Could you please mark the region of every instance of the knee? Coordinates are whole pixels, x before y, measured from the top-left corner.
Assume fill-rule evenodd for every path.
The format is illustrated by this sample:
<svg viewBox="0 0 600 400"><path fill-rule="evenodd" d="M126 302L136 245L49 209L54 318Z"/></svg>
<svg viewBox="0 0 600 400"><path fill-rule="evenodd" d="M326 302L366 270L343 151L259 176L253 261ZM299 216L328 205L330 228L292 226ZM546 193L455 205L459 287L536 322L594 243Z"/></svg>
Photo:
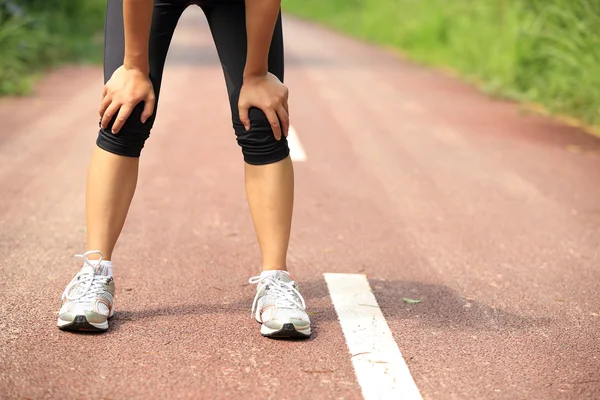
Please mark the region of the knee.
<svg viewBox="0 0 600 400"><path fill-rule="evenodd" d="M149 118L144 124L140 120L141 113L143 109L143 105L138 105L131 114L119 132L114 135L111 131L115 119L112 120L106 129L100 128L97 140L97 145L101 148L109 152L123 156L134 157L139 157L147 139L148 139L153 122L153 117Z"/></svg>
<svg viewBox="0 0 600 400"><path fill-rule="evenodd" d="M251 122L251 127L247 132L239 120L234 122L234 128L236 133L238 145L241 147L245 162L254 165L262 165L274 163L285 159L289 154L289 149L287 139L282 136L281 140L276 140L269 122L264 113L260 109L254 108L249 109L249 118Z"/></svg>

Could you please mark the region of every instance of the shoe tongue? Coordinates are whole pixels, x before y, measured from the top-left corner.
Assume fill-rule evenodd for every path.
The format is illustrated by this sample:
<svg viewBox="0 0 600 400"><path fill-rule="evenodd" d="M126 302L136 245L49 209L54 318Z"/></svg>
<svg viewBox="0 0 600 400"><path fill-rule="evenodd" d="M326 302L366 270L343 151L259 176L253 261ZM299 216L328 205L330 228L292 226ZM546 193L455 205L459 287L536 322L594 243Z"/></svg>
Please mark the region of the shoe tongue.
<svg viewBox="0 0 600 400"><path fill-rule="evenodd" d="M268 271L263 271L261 274L262 277L270 276L275 278L283 282L292 282L293 280L287 271L281 270L270 270Z"/></svg>
<svg viewBox="0 0 600 400"><path fill-rule="evenodd" d="M83 265L80 271L80 273L95 274L95 268L91 266L87 265Z"/></svg>
<svg viewBox="0 0 600 400"><path fill-rule="evenodd" d="M108 265L104 265L100 264L95 267L95 272L94 270L95 275L106 276L110 275L109 274L109 272Z"/></svg>
<svg viewBox="0 0 600 400"><path fill-rule="evenodd" d="M108 276L109 274L108 267L109 266L100 264L93 267L89 265L85 265L81 268L81 272L84 273L90 273L95 275L104 276Z"/></svg>

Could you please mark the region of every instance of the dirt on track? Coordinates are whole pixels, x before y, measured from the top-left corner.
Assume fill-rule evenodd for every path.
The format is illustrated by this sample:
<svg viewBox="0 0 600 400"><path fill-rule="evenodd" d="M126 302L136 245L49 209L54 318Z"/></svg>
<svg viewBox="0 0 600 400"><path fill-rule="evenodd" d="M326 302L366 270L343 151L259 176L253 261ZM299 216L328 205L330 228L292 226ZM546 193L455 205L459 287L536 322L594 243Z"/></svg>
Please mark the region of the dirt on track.
<svg viewBox="0 0 600 400"><path fill-rule="evenodd" d="M454 79L403 61L392 54L289 17L285 19L286 69L292 120L308 159L296 164L296 203L289 266L307 301L314 327L312 340L297 342L262 339L249 311L255 289L245 282L259 271L259 255L244 194L242 157L232 131L223 74L201 11L189 9L179 25L168 60L157 121L142 156L138 190L114 259L117 288L116 313L108 333L96 335L63 333L55 327L61 292L79 266L70 256L85 251L85 172L95 137L102 76L99 67L70 67L49 75L31 98L0 100L0 398L13 399L181 399L361 399L343 335L321 274L328 272L365 273L424 399L600 399L600 184L600 141L573 128L521 111L517 105L490 99ZM420 304L403 304L402 297L420 298Z"/></svg>

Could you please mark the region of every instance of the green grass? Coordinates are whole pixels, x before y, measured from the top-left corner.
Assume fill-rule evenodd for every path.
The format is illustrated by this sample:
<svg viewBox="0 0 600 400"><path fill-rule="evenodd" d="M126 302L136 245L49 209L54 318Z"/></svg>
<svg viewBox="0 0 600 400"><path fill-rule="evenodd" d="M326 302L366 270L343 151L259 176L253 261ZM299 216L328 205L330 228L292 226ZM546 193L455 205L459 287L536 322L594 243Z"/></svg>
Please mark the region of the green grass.
<svg viewBox="0 0 600 400"><path fill-rule="evenodd" d="M46 69L67 62L98 62L101 58L101 49L102 41L97 37L102 30L103 25L105 0L55 0L51 1L33 0L0 0L0 95L19 95L28 93L36 77Z"/></svg>
<svg viewBox="0 0 600 400"><path fill-rule="evenodd" d="M553 113L571 115L589 124L600 125L600 2L594 0L328 0L283 0L284 9L291 13L324 23L349 34L381 44L394 46L414 60L429 65L453 68L467 80L478 83L488 93L522 101L542 104Z"/></svg>

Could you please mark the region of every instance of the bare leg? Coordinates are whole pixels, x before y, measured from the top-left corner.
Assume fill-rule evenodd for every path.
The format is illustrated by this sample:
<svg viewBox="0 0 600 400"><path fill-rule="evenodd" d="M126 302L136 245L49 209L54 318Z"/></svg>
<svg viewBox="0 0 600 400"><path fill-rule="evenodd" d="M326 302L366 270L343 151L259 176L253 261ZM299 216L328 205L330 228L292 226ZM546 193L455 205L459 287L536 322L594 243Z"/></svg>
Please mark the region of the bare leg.
<svg viewBox="0 0 600 400"><path fill-rule="evenodd" d="M110 260L116 243L124 224L136 187L138 174L139 158L119 156L108 152L96 146L93 152L88 171L86 202L86 210L88 249L101 251L105 260Z"/></svg>
<svg viewBox="0 0 600 400"><path fill-rule="evenodd" d="M287 269L286 261L292 221L294 190L294 176L292 160L288 157L276 163L265 165L255 165L245 164L245 171L246 193L259 245L261 250L263 270Z"/></svg>

